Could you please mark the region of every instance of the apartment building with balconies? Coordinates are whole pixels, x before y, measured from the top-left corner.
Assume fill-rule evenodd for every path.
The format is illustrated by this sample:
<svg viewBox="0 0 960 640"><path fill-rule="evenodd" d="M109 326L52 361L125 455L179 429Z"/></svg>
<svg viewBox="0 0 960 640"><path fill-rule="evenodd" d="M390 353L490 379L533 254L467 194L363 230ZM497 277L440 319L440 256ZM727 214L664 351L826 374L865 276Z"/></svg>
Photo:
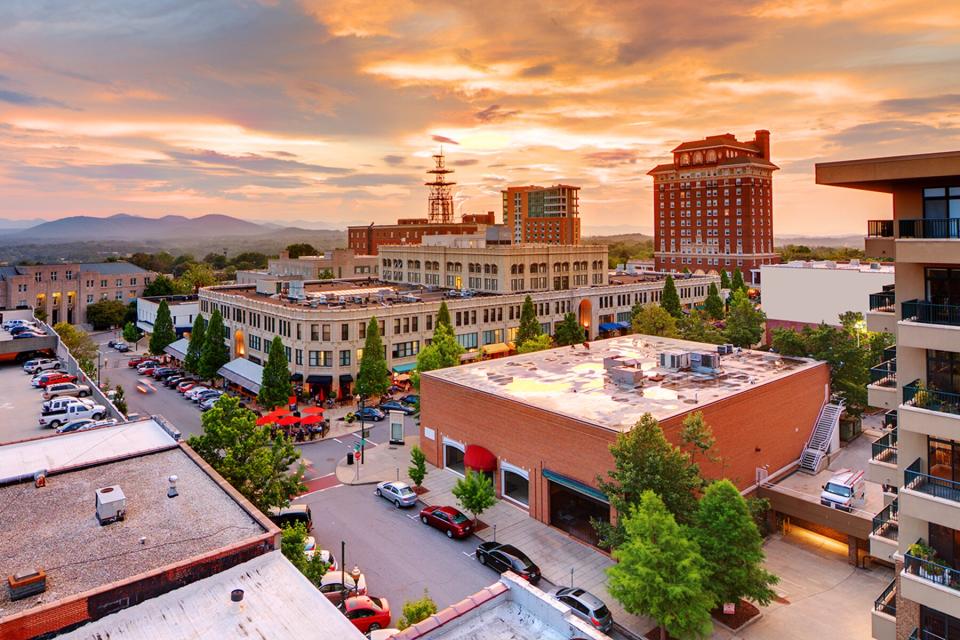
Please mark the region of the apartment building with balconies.
<svg viewBox="0 0 960 640"><path fill-rule="evenodd" d="M870 310L866 318L868 329L892 331L898 337L894 355L871 374L870 404L885 402L897 412L889 415L890 431L874 444L870 473L888 484L887 504L875 519L870 554L893 561L897 569L895 581L878 597L873 613L873 636L879 640L942 640L960 637L960 151L817 164L816 183L891 194L893 219L869 220L865 246L868 257L893 258L897 265L894 286L870 295Z"/></svg>

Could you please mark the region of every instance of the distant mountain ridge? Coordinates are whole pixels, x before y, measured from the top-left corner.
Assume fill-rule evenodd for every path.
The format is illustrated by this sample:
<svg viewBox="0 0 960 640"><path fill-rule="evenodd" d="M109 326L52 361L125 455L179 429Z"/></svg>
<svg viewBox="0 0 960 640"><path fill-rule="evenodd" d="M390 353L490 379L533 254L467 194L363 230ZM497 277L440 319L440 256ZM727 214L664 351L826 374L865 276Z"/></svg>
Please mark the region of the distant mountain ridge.
<svg viewBox="0 0 960 640"><path fill-rule="evenodd" d="M221 214L211 214L193 218L177 215L170 215L159 218L150 218L121 213L107 217L73 216L46 222L24 229L0 233L0 242L13 240L41 243L54 243L90 240L124 240L133 241L186 238L260 235L274 231L258 224Z"/></svg>

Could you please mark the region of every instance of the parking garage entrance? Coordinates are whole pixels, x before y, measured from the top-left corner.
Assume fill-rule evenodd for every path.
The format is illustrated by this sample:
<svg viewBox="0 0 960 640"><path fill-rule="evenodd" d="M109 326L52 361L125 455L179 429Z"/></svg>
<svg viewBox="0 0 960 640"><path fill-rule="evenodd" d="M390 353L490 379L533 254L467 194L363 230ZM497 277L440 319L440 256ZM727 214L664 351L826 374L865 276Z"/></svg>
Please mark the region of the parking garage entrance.
<svg viewBox="0 0 960 640"><path fill-rule="evenodd" d="M610 521L610 506L607 497L598 490L572 478L544 469L542 473L548 483L549 505L549 524L568 533L573 536L594 546L598 545L599 539L591 521L595 519L605 521Z"/></svg>

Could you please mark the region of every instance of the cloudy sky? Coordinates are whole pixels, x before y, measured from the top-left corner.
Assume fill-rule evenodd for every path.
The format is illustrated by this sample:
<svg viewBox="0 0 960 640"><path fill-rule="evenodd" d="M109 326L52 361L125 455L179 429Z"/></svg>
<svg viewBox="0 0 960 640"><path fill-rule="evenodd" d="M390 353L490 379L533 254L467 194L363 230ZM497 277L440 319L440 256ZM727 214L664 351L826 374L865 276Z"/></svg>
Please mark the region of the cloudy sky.
<svg viewBox="0 0 960 640"><path fill-rule="evenodd" d="M581 212L587 232L651 228L650 167L666 159L677 142L726 131L749 139L757 128L771 129L774 160L782 168L775 178L776 233L863 233L866 219L890 215L885 197L814 186L813 166L816 161L957 149L960 138L960 2L919 0L741 0L735 3L694 0L556 0L414 2L409 0L195 0L93 1L7 0L0 5L0 217L25 218L124 212L146 215L223 213L254 220L308 220L333 227L426 214L424 171L441 143L454 168L460 212L500 211L499 190L509 184L581 184Z"/></svg>

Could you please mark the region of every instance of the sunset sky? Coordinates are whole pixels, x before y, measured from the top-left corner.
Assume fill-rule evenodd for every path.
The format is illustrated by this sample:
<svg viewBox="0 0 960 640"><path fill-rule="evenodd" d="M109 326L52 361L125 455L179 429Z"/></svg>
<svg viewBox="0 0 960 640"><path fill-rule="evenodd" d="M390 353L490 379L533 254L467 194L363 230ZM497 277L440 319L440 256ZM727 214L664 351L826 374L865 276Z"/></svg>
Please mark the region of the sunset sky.
<svg viewBox="0 0 960 640"><path fill-rule="evenodd" d="M741 0L737 2L589 0L411 2L407 0L84 1L14 0L0 3L0 217L23 218L129 213L145 215L223 213L254 220L308 220L334 228L426 215L424 172L441 143L455 171L459 212L500 211L500 190L509 184L581 184L581 214L586 232L650 230L652 220L650 167L665 160L677 142L728 131L749 140L757 128L771 129L773 160L782 168L775 176L775 233L782 234L864 233L866 219L890 216L885 197L815 186L812 167L817 161L958 149L960 140L960 2L919 0Z"/></svg>

